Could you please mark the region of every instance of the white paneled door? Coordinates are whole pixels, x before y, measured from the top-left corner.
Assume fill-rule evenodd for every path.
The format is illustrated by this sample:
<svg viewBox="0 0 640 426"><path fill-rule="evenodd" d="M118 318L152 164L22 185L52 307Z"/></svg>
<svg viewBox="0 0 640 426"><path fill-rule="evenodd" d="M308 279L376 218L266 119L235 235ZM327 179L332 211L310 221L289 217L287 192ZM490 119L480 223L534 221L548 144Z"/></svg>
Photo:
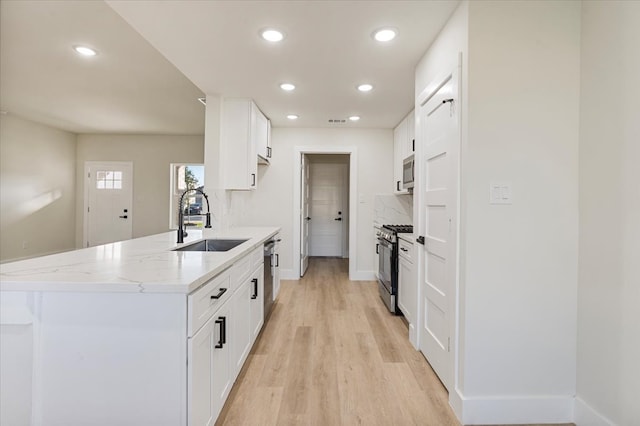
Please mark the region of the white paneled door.
<svg viewBox="0 0 640 426"><path fill-rule="evenodd" d="M421 313L419 347L447 389L451 389L453 374L453 353L451 348L453 331L455 304L455 286L457 270L457 237L458 151L460 137L457 113L458 90L457 73L452 72L442 83L437 90L422 103L420 109L420 120L423 179L420 186L421 202L420 235L424 236L424 244L421 263L424 269L421 274Z"/></svg>
<svg viewBox="0 0 640 426"><path fill-rule="evenodd" d="M84 206L85 228L84 246L86 247L126 240L132 238L132 222L133 164L129 162L85 162L85 201Z"/></svg>
<svg viewBox="0 0 640 426"><path fill-rule="evenodd" d="M301 205L300 211L301 231L301 245L300 268L300 276L304 276L308 266L309 248L309 223L311 219L309 215L310 211L310 200L309 196L310 192L309 183L310 179L308 158L306 154L301 155Z"/></svg>
<svg viewBox="0 0 640 426"><path fill-rule="evenodd" d="M343 204L343 198L346 175L346 166L342 164L322 163L310 163L309 167L310 171L310 215L311 219L310 230L310 243L309 254L312 256L343 257Z"/></svg>

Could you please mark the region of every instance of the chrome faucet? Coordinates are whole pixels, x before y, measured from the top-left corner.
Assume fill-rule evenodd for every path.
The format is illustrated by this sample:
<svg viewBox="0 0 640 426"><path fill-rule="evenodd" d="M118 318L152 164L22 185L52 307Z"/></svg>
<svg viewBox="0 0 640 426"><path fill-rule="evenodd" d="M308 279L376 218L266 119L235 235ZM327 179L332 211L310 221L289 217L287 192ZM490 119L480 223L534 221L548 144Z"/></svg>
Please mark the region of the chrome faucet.
<svg viewBox="0 0 640 426"><path fill-rule="evenodd" d="M203 195L207 203L207 207L206 220L205 228L211 228L210 208L207 194L201 190L197 188L192 188L184 191L181 196L179 202L179 224L177 232L177 243L184 243L184 237L188 235L186 231L186 227L183 229L184 224L183 203L185 195L193 191L200 193Z"/></svg>

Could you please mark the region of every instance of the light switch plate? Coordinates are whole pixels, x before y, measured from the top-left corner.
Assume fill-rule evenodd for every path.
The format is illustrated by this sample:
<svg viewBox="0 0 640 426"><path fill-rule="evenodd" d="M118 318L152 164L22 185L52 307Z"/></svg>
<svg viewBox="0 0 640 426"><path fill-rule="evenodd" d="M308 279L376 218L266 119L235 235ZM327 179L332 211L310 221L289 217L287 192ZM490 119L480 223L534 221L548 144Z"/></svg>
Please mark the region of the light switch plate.
<svg viewBox="0 0 640 426"><path fill-rule="evenodd" d="M512 204L512 190L511 183L507 182L490 182L489 193L489 204Z"/></svg>

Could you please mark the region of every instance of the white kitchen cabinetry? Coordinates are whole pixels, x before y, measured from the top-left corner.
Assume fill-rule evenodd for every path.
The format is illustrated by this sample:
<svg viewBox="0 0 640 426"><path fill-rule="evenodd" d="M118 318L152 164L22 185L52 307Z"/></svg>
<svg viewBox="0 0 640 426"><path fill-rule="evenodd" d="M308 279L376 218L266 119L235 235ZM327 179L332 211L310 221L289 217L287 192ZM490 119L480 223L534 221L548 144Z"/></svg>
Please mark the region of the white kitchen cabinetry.
<svg viewBox="0 0 640 426"><path fill-rule="evenodd" d="M273 256L271 260L272 275L273 283L273 300L275 301L279 293L280 283L280 273L279 260L280 238L278 233L274 238L275 243L274 248Z"/></svg>
<svg viewBox="0 0 640 426"><path fill-rule="evenodd" d="M234 314L233 318L232 331L234 339L230 342L233 362L233 370L235 374L239 373L245 360L250 350L252 342L251 339L250 303L252 288L251 282L248 278L240 287L233 297L233 310ZM235 313L244 313L236 316Z"/></svg>
<svg viewBox="0 0 640 426"><path fill-rule="evenodd" d="M415 326L417 320L416 316L417 310L417 283L414 272L413 263L413 258L414 244L408 240L399 237L398 242L399 251L398 264L398 305L409 325L409 339L414 346L417 347L416 334L416 330Z"/></svg>
<svg viewBox="0 0 640 426"><path fill-rule="evenodd" d="M271 139L271 122L260 112L257 116L257 127L259 130L258 135L257 146L258 164L263 164L268 165L272 156Z"/></svg>
<svg viewBox="0 0 640 426"><path fill-rule="evenodd" d="M270 154L270 146L267 151L269 140L269 121L251 99L237 99L229 98L224 100L223 108L221 152L225 160L224 181L225 189L234 190L255 190L257 186L257 175L258 155L263 150L264 154Z"/></svg>
<svg viewBox="0 0 640 426"><path fill-rule="evenodd" d="M402 183L403 165L404 159L413 154L415 150L415 122L414 111L412 110L398 125L394 130L394 156L393 160L394 180L394 193L399 194L408 194L410 190L402 188Z"/></svg>
<svg viewBox="0 0 640 426"><path fill-rule="evenodd" d="M264 323L264 266L262 265L256 269L255 273L251 281L252 286L250 311L251 327L251 343L253 344L261 330Z"/></svg>
<svg viewBox="0 0 640 426"><path fill-rule="evenodd" d="M188 341L188 384L189 426L213 425L224 404L234 382L238 375L263 324L262 290L263 276L263 267L262 246L258 246L248 255L239 260L228 270L219 275L189 297L189 332L194 334ZM204 321L204 326L198 328Z"/></svg>

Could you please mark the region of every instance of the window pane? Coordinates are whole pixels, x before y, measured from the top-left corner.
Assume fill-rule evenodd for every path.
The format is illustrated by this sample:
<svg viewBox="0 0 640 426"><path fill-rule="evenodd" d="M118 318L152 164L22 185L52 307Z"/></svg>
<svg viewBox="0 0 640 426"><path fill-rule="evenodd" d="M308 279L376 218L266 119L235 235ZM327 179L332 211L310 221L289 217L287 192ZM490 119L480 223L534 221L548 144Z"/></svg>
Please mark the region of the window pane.
<svg viewBox="0 0 640 426"><path fill-rule="evenodd" d="M97 171L97 175L96 175L98 180L104 180L105 178L105 172L103 171Z"/></svg>
<svg viewBox="0 0 640 426"><path fill-rule="evenodd" d="M104 180L98 180L96 183L97 190L98 189L104 189L104 182L105 184Z"/></svg>
<svg viewBox="0 0 640 426"><path fill-rule="evenodd" d="M122 182L120 181L114 181L113 186L114 184L114 189L121 189L122 187Z"/></svg>
<svg viewBox="0 0 640 426"><path fill-rule="evenodd" d="M113 181L109 180L108 179L105 183L105 187L108 189L113 189Z"/></svg>
<svg viewBox="0 0 640 426"><path fill-rule="evenodd" d="M115 171L114 174L114 180L122 180L122 172L118 171Z"/></svg>

